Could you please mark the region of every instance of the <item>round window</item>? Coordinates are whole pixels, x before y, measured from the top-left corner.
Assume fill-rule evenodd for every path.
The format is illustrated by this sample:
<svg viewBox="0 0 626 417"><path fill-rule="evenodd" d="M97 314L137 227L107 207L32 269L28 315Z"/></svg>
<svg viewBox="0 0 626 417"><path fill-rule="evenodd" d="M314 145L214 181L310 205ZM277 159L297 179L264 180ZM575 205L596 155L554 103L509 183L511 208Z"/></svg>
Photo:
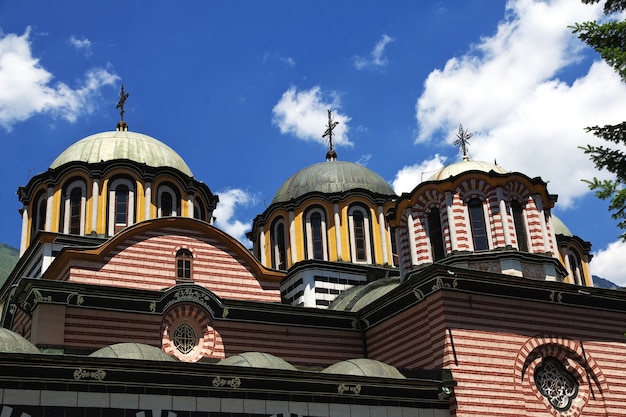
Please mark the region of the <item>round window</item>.
<svg viewBox="0 0 626 417"><path fill-rule="evenodd" d="M187 354L193 351L193 349L197 346L198 338L195 331L192 326L186 323L183 323L176 328L173 334L173 341L174 345L178 351L184 354Z"/></svg>

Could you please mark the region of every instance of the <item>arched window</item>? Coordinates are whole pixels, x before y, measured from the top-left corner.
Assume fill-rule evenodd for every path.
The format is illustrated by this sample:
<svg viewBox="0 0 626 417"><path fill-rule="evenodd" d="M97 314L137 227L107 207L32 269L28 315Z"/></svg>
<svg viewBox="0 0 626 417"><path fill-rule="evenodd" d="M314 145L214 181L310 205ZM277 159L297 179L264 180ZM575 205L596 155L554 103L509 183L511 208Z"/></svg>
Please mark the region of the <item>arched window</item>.
<svg viewBox="0 0 626 417"><path fill-rule="evenodd" d="M272 268L283 270L287 270L286 230L284 218L280 218L273 222L271 233L271 241L272 263Z"/></svg>
<svg viewBox="0 0 626 417"><path fill-rule="evenodd" d="M513 218L517 241L518 249L521 251L528 252L528 241L526 233L526 228L523 213L523 208L519 201L513 200L510 204L511 209Z"/></svg>
<svg viewBox="0 0 626 417"><path fill-rule="evenodd" d="M33 208L33 214L31 224L31 234L30 236L31 240L34 238L38 231L45 230L46 217L47 205L47 198L46 193L42 191L37 196L34 201L35 201Z"/></svg>
<svg viewBox="0 0 626 417"><path fill-rule="evenodd" d="M206 213L204 205L201 200L200 200L196 198L194 200L194 218L199 220L206 221Z"/></svg>
<svg viewBox="0 0 626 417"><path fill-rule="evenodd" d="M179 249L176 254L176 265L177 271L176 276L177 280L191 280L192 276L192 264L193 256L191 252L187 249Z"/></svg>
<svg viewBox="0 0 626 417"><path fill-rule="evenodd" d="M484 214L482 201L477 198L473 198L468 203L468 208L474 246L474 250L476 251L489 249Z"/></svg>
<svg viewBox="0 0 626 417"><path fill-rule="evenodd" d="M177 216L178 214L178 199L176 194L174 190L170 187L166 185L159 186L158 197L158 217Z"/></svg>
<svg viewBox="0 0 626 417"><path fill-rule="evenodd" d="M109 186L108 219L108 234L112 235L118 232L124 228L133 224L135 220L135 201L134 182L126 178L119 178L111 181Z"/></svg>
<svg viewBox="0 0 626 417"><path fill-rule="evenodd" d="M353 262L362 263L372 263L371 248L370 219L367 211L364 207L358 206L354 206L349 209L349 226L350 234L351 256Z"/></svg>
<svg viewBox="0 0 626 417"><path fill-rule="evenodd" d="M308 211L305 217L306 222L305 226L306 232L307 258L310 259L327 260L327 240L326 231L325 214L323 210L319 208L315 208Z"/></svg>
<svg viewBox="0 0 626 417"><path fill-rule="evenodd" d="M433 261L437 261L443 259L445 256L445 249L442 230L440 212L439 208L433 207L428 213L428 231L431 248L431 253Z"/></svg>
<svg viewBox="0 0 626 417"><path fill-rule="evenodd" d="M82 194L80 188L74 188L70 194L70 217L69 234L80 234L81 228Z"/></svg>
<svg viewBox="0 0 626 417"><path fill-rule="evenodd" d="M86 186L82 180L77 180L70 183L65 189L62 206L61 205L60 227L61 233L70 234L84 235L85 231L84 223L85 219Z"/></svg>
<svg viewBox="0 0 626 417"><path fill-rule="evenodd" d="M574 251L570 249L568 252L570 275L570 282L577 285L584 285L584 273L580 256Z"/></svg>

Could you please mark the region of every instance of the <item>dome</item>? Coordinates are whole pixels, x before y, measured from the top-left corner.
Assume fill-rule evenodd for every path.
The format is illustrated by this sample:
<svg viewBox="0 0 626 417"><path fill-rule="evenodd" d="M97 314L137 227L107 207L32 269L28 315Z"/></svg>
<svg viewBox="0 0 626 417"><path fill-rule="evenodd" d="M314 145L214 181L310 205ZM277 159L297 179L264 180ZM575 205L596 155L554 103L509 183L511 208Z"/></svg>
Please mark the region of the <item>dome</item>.
<svg viewBox="0 0 626 417"><path fill-rule="evenodd" d="M245 352L240 354L234 355L224 359L217 363L220 365L225 365L247 367L269 369L296 370L296 368L283 359L270 354L259 352Z"/></svg>
<svg viewBox="0 0 626 417"><path fill-rule="evenodd" d="M126 131L110 131L91 135L71 145L56 158L50 166L51 170L57 168L67 163L74 162L99 163L120 159L125 159L145 164L151 167L172 167L191 177L193 174L182 158L173 150L163 143L149 136L138 133Z"/></svg>
<svg viewBox="0 0 626 417"><path fill-rule="evenodd" d="M26 339L20 335L14 332L4 328L0 328L0 352L5 353L26 353L30 354L35 353L40 353L38 349Z"/></svg>
<svg viewBox="0 0 626 417"><path fill-rule="evenodd" d="M568 228L558 217L553 214L552 215L552 222L554 227L555 233L556 234L564 235L565 236L572 237L573 235L571 231Z"/></svg>
<svg viewBox="0 0 626 417"><path fill-rule="evenodd" d="M353 359L340 362L334 364L321 371L323 373L327 373L349 375L356 375L360 376L377 377L400 379L406 379L395 367L376 360L361 358L359 359Z"/></svg>
<svg viewBox="0 0 626 417"><path fill-rule="evenodd" d="M138 343L120 343L104 347L90 354L89 357L101 357L110 358L133 359L161 361L175 361L172 357L156 347Z"/></svg>
<svg viewBox="0 0 626 417"><path fill-rule="evenodd" d="M329 309L335 310L354 311L358 311L363 307L380 298L399 285L400 281L398 277L380 278L365 285L357 285L343 292L330 304Z"/></svg>
<svg viewBox="0 0 626 417"><path fill-rule="evenodd" d="M391 186L379 175L364 166L355 163L339 161L327 161L304 168L290 177L277 191L272 203L285 202L299 197L311 192L329 193L342 192L355 189L364 189L373 193L388 195L396 195Z"/></svg>
<svg viewBox="0 0 626 417"><path fill-rule="evenodd" d="M443 167L430 177L428 181L439 180L444 180L468 171L477 171L488 172L493 171L502 174L509 173L505 169L495 164L482 161L463 160L459 162Z"/></svg>

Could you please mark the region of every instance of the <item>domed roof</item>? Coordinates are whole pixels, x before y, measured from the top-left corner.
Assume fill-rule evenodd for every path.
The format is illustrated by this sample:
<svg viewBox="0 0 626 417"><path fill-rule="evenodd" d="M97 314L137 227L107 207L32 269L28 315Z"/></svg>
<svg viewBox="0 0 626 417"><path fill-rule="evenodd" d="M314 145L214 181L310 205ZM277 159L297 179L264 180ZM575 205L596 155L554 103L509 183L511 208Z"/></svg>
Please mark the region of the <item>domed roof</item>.
<svg viewBox="0 0 626 417"><path fill-rule="evenodd" d="M558 234L566 236L571 237L573 236L572 232L569 229L558 217L553 214L552 215L552 222L555 230L555 234Z"/></svg>
<svg viewBox="0 0 626 417"><path fill-rule="evenodd" d="M163 143L149 136L138 133L119 130L99 133L89 136L71 145L56 158L50 166L51 170L70 162L79 162L94 163L105 162L120 159L126 159L145 164L151 167L172 167L191 177L193 174L182 158L173 150Z"/></svg>
<svg viewBox="0 0 626 417"><path fill-rule="evenodd" d="M323 373L327 373L349 375L355 375L373 377L380 377L400 379L405 379L405 377L394 367L385 363L370 359L360 358L358 359L352 359L336 363L328 367L321 371Z"/></svg>
<svg viewBox="0 0 626 417"><path fill-rule="evenodd" d="M349 311L357 311L394 289L401 283L399 277L388 277L375 280L365 285L357 285L343 292L330 304L329 309Z"/></svg>
<svg viewBox="0 0 626 417"><path fill-rule="evenodd" d="M161 361L175 361L172 357L156 347L138 343L120 343L104 347L90 354L89 357L101 357L110 358L133 359Z"/></svg>
<svg viewBox="0 0 626 417"><path fill-rule="evenodd" d="M507 173L508 171L498 165L487 162L481 161L464 160L459 162L443 167L430 177L428 181L439 180L444 180L455 176L465 172L475 170L484 172L488 172L492 171L503 174Z"/></svg>
<svg viewBox="0 0 626 417"><path fill-rule="evenodd" d="M304 168L290 177L277 191L272 203L285 202L294 199L311 192L330 193L341 192L356 189L364 189L374 193L388 195L396 195L391 186L379 175L364 166L354 163L342 161L327 161Z"/></svg>
<svg viewBox="0 0 626 417"><path fill-rule="evenodd" d="M40 353L40 351L31 343L23 337L16 333L4 328L0 328L0 352L5 353Z"/></svg>
<svg viewBox="0 0 626 417"><path fill-rule="evenodd" d="M296 368L283 359L267 353L259 352L244 352L244 353L233 355L218 362L218 365L225 365L246 367L270 369L297 370Z"/></svg>

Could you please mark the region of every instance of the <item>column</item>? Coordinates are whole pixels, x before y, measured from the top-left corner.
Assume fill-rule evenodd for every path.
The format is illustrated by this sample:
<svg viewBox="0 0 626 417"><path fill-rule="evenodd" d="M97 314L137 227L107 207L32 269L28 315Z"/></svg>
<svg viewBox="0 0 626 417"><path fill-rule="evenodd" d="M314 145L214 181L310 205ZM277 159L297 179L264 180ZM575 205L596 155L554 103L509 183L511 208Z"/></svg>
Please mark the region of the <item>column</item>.
<svg viewBox="0 0 626 417"><path fill-rule="evenodd" d="M511 238L509 227L508 216L506 208L506 201L505 203L502 187L497 187L497 197L499 202L499 206L501 222L503 228L505 244L508 247L512 247L512 243Z"/></svg>
<svg viewBox="0 0 626 417"><path fill-rule="evenodd" d="M341 228L341 222L339 208L338 204L334 202L334 217L335 233L337 252L337 260L342 262L342 251Z"/></svg>
<svg viewBox="0 0 626 417"><path fill-rule="evenodd" d="M188 198L187 202L188 206L188 216L186 217L193 218L194 218L194 208L195 210L194 203L193 194L188 194Z"/></svg>
<svg viewBox="0 0 626 417"><path fill-rule="evenodd" d="M386 230L385 225L385 220L382 206L378 206L379 228L380 232L380 236L382 248L383 262L385 264L389 264L387 246Z"/></svg>
<svg viewBox="0 0 626 417"><path fill-rule="evenodd" d="M409 240L408 245L410 251L411 261L411 265L417 265L418 263L417 255L416 250L416 242L414 226L414 220L412 214L411 209L407 209L407 223Z"/></svg>
<svg viewBox="0 0 626 417"><path fill-rule="evenodd" d="M258 240L259 238L260 256L260 261L262 265L267 266L272 266L266 264L266 245L265 238L264 227L261 226L259 229L259 235Z"/></svg>
<svg viewBox="0 0 626 417"><path fill-rule="evenodd" d="M91 233L97 233L98 210L99 200L99 179L95 178L94 177L92 187L92 210L91 217L92 215L91 224Z"/></svg>
<svg viewBox="0 0 626 417"><path fill-rule="evenodd" d="M446 190L445 194L446 206L446 211L448 220L448 224L449 236L451 247L452 252L458 251L458 243L456 235L456 226L454 217L453 202L454 204L452 192Z"/></svg>
<svg viewBox="0 0 626 417"><path fill-rule="evenodd" d="M46 216L45 231L52 232L52 220L54 195L54 188L50 185L47 190Z"/></svg>
<svg viewBox="0 0 626 417"><path fill-rule="evenodd" d="M27 206L24 206L21 212L22 220L21 234L20 245L20 256L25 252L27 244L28 238L27 240L28 224L28 210Z"/></svg>
<svg viewBox="0 0 626 417"><path fill-rule="evenodd" d="M291 266L297 262L297 253L296 236L294 216L294 212L289 210L289 234L291 257Z"/></svg>
<svg viewBox="0 0 626 417"><path fill-rule="evenodd" d="M144 220L150 220L151 218L151 184L152 183L148 182L145 185L145 207L144 216L145 216Z"/></svg>

